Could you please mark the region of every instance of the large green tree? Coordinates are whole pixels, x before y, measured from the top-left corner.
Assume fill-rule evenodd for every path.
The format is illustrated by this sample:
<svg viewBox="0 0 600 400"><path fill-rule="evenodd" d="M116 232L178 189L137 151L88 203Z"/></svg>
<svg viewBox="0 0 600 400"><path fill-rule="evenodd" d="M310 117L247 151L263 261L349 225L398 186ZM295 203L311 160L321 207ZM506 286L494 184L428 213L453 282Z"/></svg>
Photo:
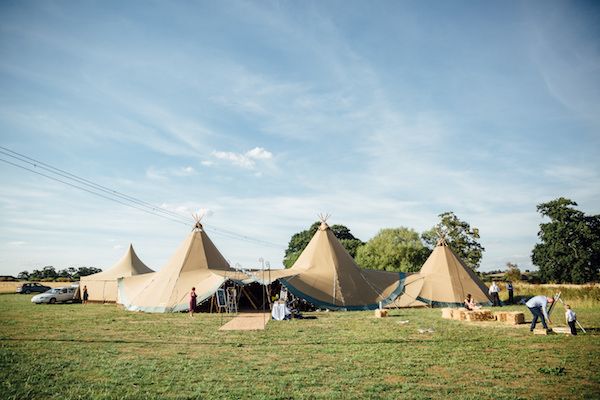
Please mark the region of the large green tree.
<svg viewBox="0 0 600 400"><path fill-rule="evenodd" d="M298 258L316 232L322 222L315 222L306 230L297 233L293 235L290 241L284 257L283 263L286 268L290 268ZM352 257L356 256L357 249L365 243L360 240L350 233L350 229L343 225L333 225L329 227Z"/></svg>
<svg viewBox="0 0 600 400"><path fill-rule="evenodd" d="M471 228L470 224L461 220L452 212L445 212L439 215L440 221L431 229L423 233L422 238L432 250L435 246L440 235L444 237L449 247L453 250L456 255L464 261L466 265L475 270L479 267L482 256L485 249L479 242L480 237L478 228Z"/></svg>
<svg viewBox="0 0 600 400"><path fill-rule="evenodd" d="M358 249L356 259L357 263L364 268L391 271L414 272L419 271L421 267L431 252L423 243L417 232L411 229L404 227L381 229L378 234Z"/></svg>
<svg viewBox="0 0 600 400"><path fill-rule="evenodd" d="M542 216L546 217L551 221L540 224L540 229L538 236L541 242L535 245L532 254L532 262L539 267L540 276L543 281L551 281L561 283L584 283L598 280L600 276L600 215L588 216L581 211L576 209L577 203L569 199L561 197L546 203L538 204L537 209Z"/></svg>

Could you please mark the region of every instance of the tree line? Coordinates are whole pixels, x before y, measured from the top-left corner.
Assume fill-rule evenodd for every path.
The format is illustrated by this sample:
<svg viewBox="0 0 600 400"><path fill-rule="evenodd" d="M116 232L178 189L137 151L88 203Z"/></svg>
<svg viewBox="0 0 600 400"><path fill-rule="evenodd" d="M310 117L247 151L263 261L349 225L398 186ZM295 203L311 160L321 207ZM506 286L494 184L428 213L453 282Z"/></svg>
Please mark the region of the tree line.
<svg viewBox="0 0 600 400"><path fill-rule="evenodd" d="M91 275L102 271L101 269L93 267L71 267L63 269L57 271L54 266L46 266L41 269L35 269L31 272L27 271L22 271L17 275L17 279L21 280L36 281L54 281L58 280L67 281L77 281L81 277Z"/></svg>
<svg viewBox="0 0 600 400"><path fill-rule="evenodd" d="M440 220L434 227L420 234L409 227L387 228L381 229L377 235L365 243L352 234L349 228L343 225L331 225L331 230L348 252L362 268L407 272L417 272L428 258L440 237L444 238L447 244L466 265L477 272L485 249L479 242L479 230L449 211L439 215ZM597 282L600 277L600 215L588 215L576 209L577 205L573 200L561 198L537 205L538 212L550 222L541 222L538 237L540 241L534 247L531 255L532 263L540 269L536 275L542 282L571 283ZM318 229L320 222L315 222L308 229L292 235L282 263L287 268L292 266ZM520 280L521 272L517 265L509 262L507 266L507 279Z"/></svg>

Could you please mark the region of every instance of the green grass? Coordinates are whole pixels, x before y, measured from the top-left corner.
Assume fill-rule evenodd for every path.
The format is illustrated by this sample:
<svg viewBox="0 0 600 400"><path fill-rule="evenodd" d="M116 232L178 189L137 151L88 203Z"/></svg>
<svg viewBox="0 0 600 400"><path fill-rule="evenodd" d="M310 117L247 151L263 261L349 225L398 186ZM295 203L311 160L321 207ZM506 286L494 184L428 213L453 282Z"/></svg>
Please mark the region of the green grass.
<svg viewBox="0 0 600 400"><path fill-rule="evenodd" d="M442 319L440 310L423 309L395 310L390 318L374 319L371 312L313 313L318 319L269 322L264 332L219 332L218 327L230 318L201 313L192 319L185 314L143 314L124 311L113 305L33 305L29 296L0 295L0 399L47 398L76 399L202 398L323 399L337 398L408 399L450 398L469 399L493 398L498 399L598 398L600 388L600 305L575 309L584 326L592 328L590 334L575 337L530 335L527 326L512 327L493 323L469 323ZM434 328L434 333L418 334L418 328Z"/></svg>

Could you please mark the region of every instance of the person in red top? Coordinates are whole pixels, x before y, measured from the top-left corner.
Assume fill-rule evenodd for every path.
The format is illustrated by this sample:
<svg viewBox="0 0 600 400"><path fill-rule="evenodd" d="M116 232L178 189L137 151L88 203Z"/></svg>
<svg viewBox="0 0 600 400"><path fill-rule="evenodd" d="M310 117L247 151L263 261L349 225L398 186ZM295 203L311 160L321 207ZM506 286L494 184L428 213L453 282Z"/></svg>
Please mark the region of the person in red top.
<svg viewBox="0 0 600 400"><path fill-rule="evenodd" d="M197 305L197 295L195 291L195 287L192 287L190 295L189 308L190 317L191 315L192 317L194 313Z"/></svg>

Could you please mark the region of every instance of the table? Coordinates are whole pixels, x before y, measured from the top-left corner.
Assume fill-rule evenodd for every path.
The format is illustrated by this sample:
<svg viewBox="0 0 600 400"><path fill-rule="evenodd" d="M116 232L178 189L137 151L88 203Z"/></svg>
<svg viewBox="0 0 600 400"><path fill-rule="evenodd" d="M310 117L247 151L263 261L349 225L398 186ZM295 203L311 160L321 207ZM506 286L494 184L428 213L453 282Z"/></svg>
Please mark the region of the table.
<svg viewBox="0 0 600 400"><path fill-rule="evenodd" d="M282 320L286 319L287 316L291 315L291 311L290 310L285 303L286 302L274 302L272 308L272 318L275 320Z"/></svg>

